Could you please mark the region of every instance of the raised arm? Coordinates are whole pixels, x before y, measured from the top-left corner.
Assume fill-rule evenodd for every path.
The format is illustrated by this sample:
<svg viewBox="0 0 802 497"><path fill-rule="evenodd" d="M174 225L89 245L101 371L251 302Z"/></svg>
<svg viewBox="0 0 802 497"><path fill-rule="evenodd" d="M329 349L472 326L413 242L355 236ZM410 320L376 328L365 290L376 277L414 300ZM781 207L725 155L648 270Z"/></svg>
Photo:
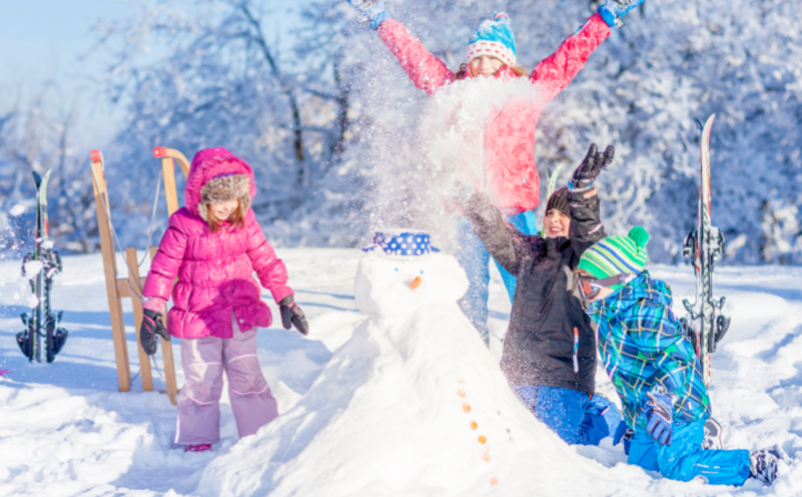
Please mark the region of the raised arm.
<svg viewBox="0 0 802 497"><path fill-rule="evenodd" d="M418 88L424 90L430 97L441 87L455 80L455 74L448 70L445 64L425 49L421 42L411 35L403 24L391 18L384 8L384 0L347 0L351 5L370 21L370 28L378 32L379 37L397 59L403 69Z"/></svg>
<svg viewBox="0 0 802 497"><path fill-rule="evenodd" d="M379 25L377 29L379 37L391 52L398 60L402 68L407 74L417 88L421 89L431 96L441 87L454 81L455 77L454 73L449 70L444 63L429 52L418 39L411 35L403 24L389 17Z"/></svg>
<svg viewBox="0 0 802 497"><path fill-rule="evenodd" d="M603 153L598 152L596 145L591 144L585 158L574 172L569 187L569 204L571 220L569 235L573 249L576 255L576 265L585 250L606 236L600 217L600 203L597 190L594 186L594 182L600 173L614 160L615 148L609 145Z"/></svg>
<svg viewBox="0 0 802 497"><path fill-rule="evenodd" d="M465 215L472 223L475 231L493 258L512 275L517 276L520 270L520 263L531 249L532 244L529 236L522 234L505 222L499 209L491 203L490 199L486 195L479 193L474 193L462 206Z"/></svg>
<svg viewBox="0 0 802 497"><path fill-rule="evenodd" d="M577 262L585 250L606 236L603 225L600 219L600 201L596 189L586 192L569 192L569 204L571 220L569 232L569 238L577 258Z"/></svg>
<svg viewBox="0 0 802 497"><path fill-rule="evenodd" d="M589 18L575 33L567 38L554 53L539 63L530 75L530 80L539 86L540 96L544 103L552 99L569 84L579 71L583 68L586 61L593 52L610 34L610 27L600 14L596 13Z"/></svg>

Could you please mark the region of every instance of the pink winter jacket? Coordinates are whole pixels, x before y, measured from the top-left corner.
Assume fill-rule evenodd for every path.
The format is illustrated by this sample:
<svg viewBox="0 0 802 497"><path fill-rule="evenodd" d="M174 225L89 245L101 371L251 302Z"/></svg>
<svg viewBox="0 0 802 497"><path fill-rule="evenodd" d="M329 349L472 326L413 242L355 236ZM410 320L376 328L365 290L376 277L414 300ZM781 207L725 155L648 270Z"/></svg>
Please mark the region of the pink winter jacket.
<svg viewBox="0 0 802 497"><path fill-rule="evenodd" d="M201 189L211 178L224 173L248 174L251 181L251 197L256 193L253 172L245 162L221 148L200 151L193 159L185 191L186 206L174 213L169 220L169 226L162 239L148 275L143 294L147 297L155 297L168 300L172 289L173 307L169 310L167 327L171 335L180 338L200 338L208 336L232 338L232 311L243 333L254 327L269 327L272 321L270 309L261 299L261 291L253 273L257 274L261 284L271 292L276 302L294 293L287 285L288 275L284 265L266 239L251 209L247 211L244 230L223 223L216 233L212 233L206 221L199 216L197 207L201 199Z"/></svg>
<svg viewBox="0 0 802 497"><path fill-rule="evenodd" d="M515 214L533 209L539 205L539 179L534 158L535 132L537 122L543 107L567 86L584 65L590 55L610 34L610 28L599 14L594 14L575 34L567 38L553 54L539 63L529 77L531 82L539 86L537 101L513 102L498 113L496 117L485 125L484 136L484 148L485 166L491 190L504 214ZM420 42L408 32L404 25L393 19L388 19L379 26L378 33L381 39L399 61L402 67L416 86L431 96L440 88L453 82L456 76L444 63L428 52ZM511 78L519 76L510 68L505 66L495 74L495 78ZM470 78L469 71L465 77Z"/></svg>

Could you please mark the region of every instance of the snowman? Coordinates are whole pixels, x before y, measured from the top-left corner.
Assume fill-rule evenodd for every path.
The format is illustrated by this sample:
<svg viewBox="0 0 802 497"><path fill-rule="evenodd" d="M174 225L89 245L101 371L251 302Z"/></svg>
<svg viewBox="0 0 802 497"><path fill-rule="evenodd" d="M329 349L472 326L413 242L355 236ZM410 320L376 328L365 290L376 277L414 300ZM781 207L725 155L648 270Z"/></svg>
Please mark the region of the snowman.
<svg viewBox="0 0 802 497"><path fill-rule="evenodd" d="M469 287L467 277L455 258L432 247L428 233L396 229L377 233L360 261L355 282L355 303L368 318L354 330L352 338L337 350L312 387L294 407L251 437L245 438L206 468L197 492L203 495L313 495L336 496L371 495L508 495L512 492L529 492L537 481L538 495L593 494L593 475L604 469L578 456L536 419L514 396L499 366L456 303ZM582 482L553 477L589 465ZM576 459L567 471L564 459Z"/></svg>

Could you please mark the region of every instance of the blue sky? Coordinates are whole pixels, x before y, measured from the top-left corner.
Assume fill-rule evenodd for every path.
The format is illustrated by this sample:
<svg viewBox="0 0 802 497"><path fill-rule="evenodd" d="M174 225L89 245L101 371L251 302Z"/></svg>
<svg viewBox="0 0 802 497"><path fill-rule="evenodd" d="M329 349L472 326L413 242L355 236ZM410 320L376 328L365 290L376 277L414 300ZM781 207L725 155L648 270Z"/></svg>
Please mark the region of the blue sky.
<svg viewBox="0 0 802 497"><path fill-rule="evenodd" d="M0 104L36 93L49 79L57 82L58 98L68 106L77 99L80 106L79 119L87 139L98 145L111 136L115 126L123 116L123 109L111 108L98 92L99 88L90 83L91 76L104 70L102 52L82 59L93 45L95 38L90 28L100 18L111 20L124 17L130 9L127 2L115 0L0 0L0 92ZM287 19L265 28L291 29L295 22L294 17L287 14ZM296 7L308 0L295 0L290 4ZM281 38L284 43L289 41L286 35Z"/></svg>
<svg viewBox="0 0 802 497"><path fill-rule="evenodd" d="M127 4L111 0L0 0L0 55L0 63L4 69L1 77L3 86L20 83L27 84L53 77L63 78L65 83L77 84L91 71L100 68L92 59L80 64L77 58L90 48L94 39L90 32L91 25L100 17L113 18L123 16L128 8Z"/></svg>
<svg viewBox="0 0 802 497"><path fill-rule="evenodd" d="M80 118L90 134L98 134L99 140L106 137L109 123L119 119L119 114L99 100L90 98L89 94L97 92L87 82L91 74L103 69L99 57L91 57L81 61L80 56L88 51L94 40L89 28L100 17L113 18L124 16L128 9L128 4L112 0L0 0L0 85L0 89L5 95L4 103L11 99L24 98L40 90L47 80L57 81L58 97L68 105L80 96Z"/></svg>

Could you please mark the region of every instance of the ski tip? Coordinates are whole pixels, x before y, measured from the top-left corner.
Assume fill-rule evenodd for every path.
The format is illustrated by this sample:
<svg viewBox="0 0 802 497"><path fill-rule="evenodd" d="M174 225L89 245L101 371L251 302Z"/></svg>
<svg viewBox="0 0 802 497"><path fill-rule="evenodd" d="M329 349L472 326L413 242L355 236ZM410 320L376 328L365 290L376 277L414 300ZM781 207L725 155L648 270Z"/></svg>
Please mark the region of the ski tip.
<svg viewBox="0 0 802 497"><path fill-rule="evenodd" d="M167 157L167 148L165 147L154 147L153 152L154 159L155 158L162 158Z"/></svg>
<svg viewBox="0 0 802 497"><path fill-rule="evenodd" d="M36 171L32 171L33 176L37 190L40 186L42 182L42 178Z"/></svg>
<svg viewBox="0 0 802 497"><path fill-rule="evenodd" d="M103 163L103 156L101 151L99 150L91 150L90 154L90 158L92 162L98 162Z"/></svg>
<svg viewBox="0 0 802 497"><path fill-rule="evenodd" d="M703 125L701 121L697 118L694 117L693 120L697 127L698 132L701 134L703 130Z"/></svg>

